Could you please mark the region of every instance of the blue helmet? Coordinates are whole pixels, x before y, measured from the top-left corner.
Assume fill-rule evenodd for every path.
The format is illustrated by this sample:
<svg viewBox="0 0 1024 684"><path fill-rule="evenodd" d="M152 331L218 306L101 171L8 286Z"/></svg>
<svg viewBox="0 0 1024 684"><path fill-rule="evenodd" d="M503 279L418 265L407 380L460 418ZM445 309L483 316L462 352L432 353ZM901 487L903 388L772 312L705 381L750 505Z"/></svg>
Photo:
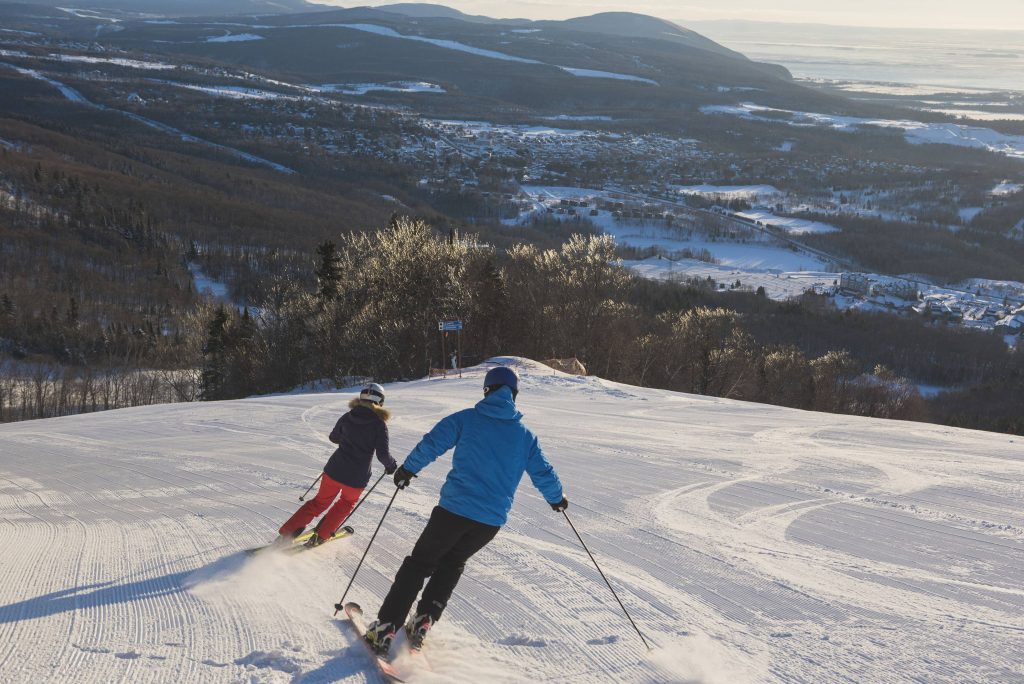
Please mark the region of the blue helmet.
<svg viewBox="0 0 1024 684"><path fill-rule="evenodd" d="M519 379L517 373L511 368L503 366L498 366L489 370L486 374L484 381L484 388L499 386L507 386L511 388L514 394L518 394L518 383Z"/></svg>

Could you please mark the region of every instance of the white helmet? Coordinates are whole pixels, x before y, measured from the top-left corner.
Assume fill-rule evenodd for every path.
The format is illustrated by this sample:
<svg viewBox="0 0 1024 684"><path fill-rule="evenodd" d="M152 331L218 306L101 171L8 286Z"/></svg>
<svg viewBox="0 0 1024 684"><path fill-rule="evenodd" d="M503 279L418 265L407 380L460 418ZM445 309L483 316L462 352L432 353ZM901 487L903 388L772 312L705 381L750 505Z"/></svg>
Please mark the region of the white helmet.
<svg viewBox="0 0 1024 684"><path fill-rule="evenodd" d="M383 387L376 383L371 383L364 386L360 393L359 398L360 400L364 400L379 405L384 404L385 395Z"/></svg>

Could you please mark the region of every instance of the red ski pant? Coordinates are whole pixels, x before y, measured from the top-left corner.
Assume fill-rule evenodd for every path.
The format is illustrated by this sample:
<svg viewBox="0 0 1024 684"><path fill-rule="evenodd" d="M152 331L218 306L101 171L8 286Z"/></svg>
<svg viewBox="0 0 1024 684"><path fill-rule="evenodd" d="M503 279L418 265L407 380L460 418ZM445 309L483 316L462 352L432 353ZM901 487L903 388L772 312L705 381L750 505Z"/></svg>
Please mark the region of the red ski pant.
<svg viewBox="0 0 1024 684"><path fill-rule="evenodd" d="M315 518L330 507L330 509L317 526L317 531L320 537L326 539L332 536L355 506L364 488L356 488L341 484L323 473L319 490L315 497L305 502L287 522L278 530L281 535L290 536L297 530L304 528ZM331 506L340 491L341 498Z"/></svg>

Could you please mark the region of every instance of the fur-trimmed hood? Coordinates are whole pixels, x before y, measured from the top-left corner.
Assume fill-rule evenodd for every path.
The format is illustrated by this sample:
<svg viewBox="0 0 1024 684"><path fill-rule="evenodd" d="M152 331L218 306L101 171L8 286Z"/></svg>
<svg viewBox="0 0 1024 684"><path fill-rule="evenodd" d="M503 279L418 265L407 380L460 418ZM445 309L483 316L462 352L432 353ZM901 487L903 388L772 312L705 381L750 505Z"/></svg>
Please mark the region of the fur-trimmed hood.
<svg viewBox="0 0 1024 684"><path fill-rule="evenodd" d="M377 405L372 402L354 398L348 404L350 411L361 407L369 409L381 420L386 423L390 420L391 416L390 411L382 406Z"/></svg>

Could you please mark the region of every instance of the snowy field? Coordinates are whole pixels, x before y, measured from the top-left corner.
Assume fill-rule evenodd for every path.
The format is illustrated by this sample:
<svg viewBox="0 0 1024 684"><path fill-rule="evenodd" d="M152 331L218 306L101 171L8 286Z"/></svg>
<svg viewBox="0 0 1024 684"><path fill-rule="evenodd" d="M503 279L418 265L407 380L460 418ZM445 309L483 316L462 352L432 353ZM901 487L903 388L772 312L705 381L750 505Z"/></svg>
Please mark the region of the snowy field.
<svg viewBox="0 0 1024 684"><path fill-rule="evenodd" d="M426 654L434 672L410 676L414 682L1024 682L1024 448L1021 438L925 425L827 415L628 387L590 378L572 378L530 364L525 366L521 407L566 484L572 517L656 651L647 656L564 522L524 482L508 525L470 564L446 617L433 631ZM352 394L341 392L152 407L0 426L0 682L374 682L364 652L332 610L394 488L386 483L352 519L358 535L304 555L245 557L240 550L271 538L332 450L324 438ZM429 515L450 460L441 458L400 495L350 595L373 611ZM393 448L399 461L438 418L478 400L481 370L463 378L390 385Z"/></svg>
<svg viewBox="0 0 1024 684"><path fill-rule="evenodd" d="M1003 197L1015 194L1024 190L1024 185L1017 183L1013 183L1007 180L1004 180L989 192L992 196Z"/></svg>
<svg viewBox="0 0 1024 684"><path fill-rule="evenodd" d="M723 186L704 184L702 185L680 186L670 186L674 190L684 195L697 195L726 200L743 199L753 201L771 201L784 194L774 186L768 185Z"/></svg>
<svg viewBox="0 0 1024 684"><path fill-rule="evenodd" d="M754 290L763 287L767 297L780 301L796 298L817 287L828 287L840 278L840 274L822 271L808 271L786 272L740 268L703 262L696 259L671 260L660 257L653 257L643 260L623 260L623 264L644 278L677 281L683 281L693 278L703 279L710 278L720 285L728 288L739 280L742 287Z"/></svg>
<svg viewBox="0 0 1024 684"><path fill-rule="evenodd" d="M768 211L754 209L745 211L736 212L736 216L777 228L791 235L801 235L839 232L838 228L826 223L791 217L777 216Z"/></svg>
<svg viewBox="0 0 1024 684"><path fill-rule="evenodd" d="M827 271L830 265L822 258L785 247L778 243L761 240L742 242L718 241L688 230L667 227L661 222L615 218L612 212L601 210L594 217L586 210L579 220L588 222L601 231L614 237L617 244L643 249L656 248L671 256L688 249L695 254L706 249L726 269L739 269L758 279L784 272ZM548 206L558 206L562 199L593 201L607 194L603 191L588 188L522 185L521 189L534 204L530 210L504 222L508 226L528 223L537 214L565 221L578 220L575 216L545 214ZM766 212L754 213L750 215L780 223L779 227L794 233L829 232L835 229L827 224L799 219L777 217ZM668 262L656 263L646 260L629 264L648 277L664 278L666 274L658 273ZM713 188L739 193L761 192L771 186L691 186L697 188ZM788 286L772 292L783 298L791 297L793 288ZM772 278L766 284L779 285Z"/></svg>
<svg viewBox="0 0 1024 684"><path fill-rule="evenodd" d="M228 34L220 36L206 38L206 42L211 43L223 43L246 42L264 40L264 37L256 34L243 33L241 34Z"/></svg>
<svg viewBox="0 0 1024 684"><path fill-rule="evenodd" d="M717 241L695 235L691 240L676 236L664 228L622 223L614 224L609 220L608 225L599 224L602 229L615 237L617 243L643 249L652 247L662 250L670 256L687 249L696 254L705 249L724 267L754 272L771 273L803 271L828 271L829 264L818 257L762 241L740 242Z"/></svg>
<svg viewBox="0 0 1024 684"><path fill-rule="evenodd" d="M443 95L447 91L439 85L427 82L407 81L396 81L387 83L350 83L328 84L312 87L320 92L353 95L362 95L371 92L431 93Z"/></svg>

